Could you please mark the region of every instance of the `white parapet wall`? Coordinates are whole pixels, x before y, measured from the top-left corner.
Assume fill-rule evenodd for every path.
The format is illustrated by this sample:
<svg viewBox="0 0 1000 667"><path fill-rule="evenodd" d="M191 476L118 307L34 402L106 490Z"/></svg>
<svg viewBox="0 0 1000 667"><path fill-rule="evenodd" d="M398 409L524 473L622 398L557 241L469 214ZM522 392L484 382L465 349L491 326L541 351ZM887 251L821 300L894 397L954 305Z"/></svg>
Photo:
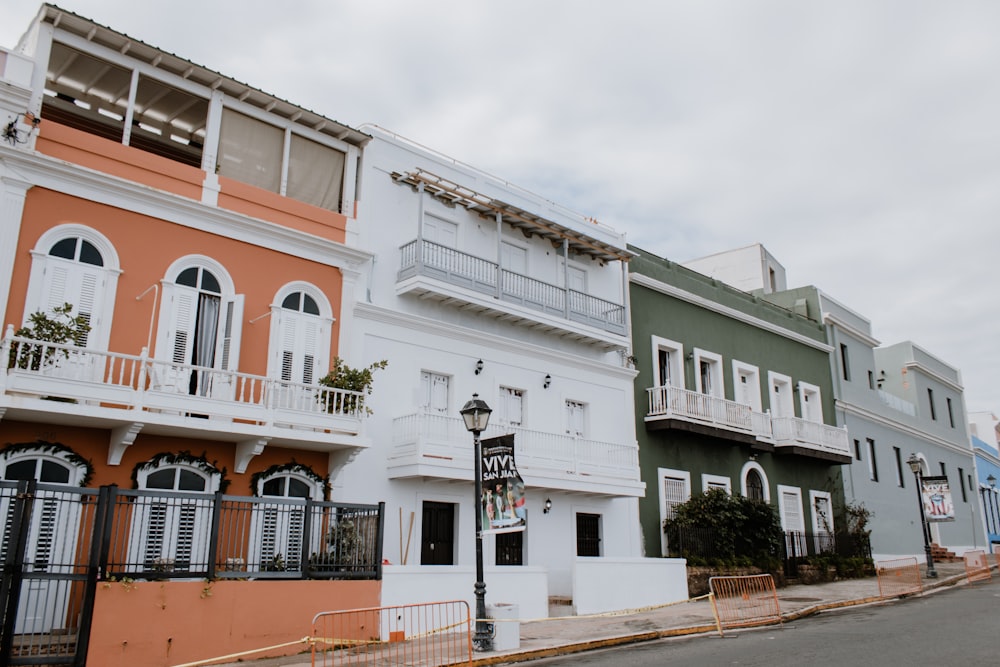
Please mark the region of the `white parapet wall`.
<svg viewBox="0 0 1000 667"><path fill-rule="evenodd" d="M685 559L665 558L603 558L579 558L574 561L573 582L573 604L577 615L592 614L661 605L688 599L686 564Z"/></svg>
<svg viewBox="0 0 1000 667"><path fill-rule="evenodd" d="M382 606L395 606L453 600L466 600L470 606L470 613L475 616L474 586L476 578L474 568L455 566L409 566L383 565ZM548 617L548 574L546 568L534 567L507 567L487 568L484 573L486 588L486 601L488 605L513 604L518 606L519 617L526 620Z"/></svg>

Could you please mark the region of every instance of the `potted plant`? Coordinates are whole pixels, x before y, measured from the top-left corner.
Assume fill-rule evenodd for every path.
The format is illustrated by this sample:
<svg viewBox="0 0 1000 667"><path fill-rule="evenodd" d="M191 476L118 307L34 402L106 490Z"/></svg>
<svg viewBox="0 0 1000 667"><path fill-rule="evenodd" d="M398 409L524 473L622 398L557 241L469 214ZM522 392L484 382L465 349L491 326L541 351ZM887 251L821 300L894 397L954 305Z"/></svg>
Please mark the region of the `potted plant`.
<svg viewBox="0 0 1000 667"><path fill-rule="evenodd" d="M53 307L51 315L41 311L29 315L29 325L20 328L14 332L15 337L26 338L40 343L22 343L12 346L7 367L37 371L49 364L57 363L59 358L69 357L68 351L59 349L43 343L62 344L78 344L85 341L91 329L87 316L81 314L72 316L73 304L65 303L61 306Z"/></svg>
<svg viewBox="0 0 1000 667"><path fill-rule="evenodd" d="M351 413L363 411L370 416L373 411L364 404L364 396L372 394L375 371L387 368L387 359L375 362L366 367L358 368L351 368L337 355L329 372L318 381L320 385L331 388L359 392L364 395L346 397L327 394L321 397L326 411L330 413Z"/></svg>

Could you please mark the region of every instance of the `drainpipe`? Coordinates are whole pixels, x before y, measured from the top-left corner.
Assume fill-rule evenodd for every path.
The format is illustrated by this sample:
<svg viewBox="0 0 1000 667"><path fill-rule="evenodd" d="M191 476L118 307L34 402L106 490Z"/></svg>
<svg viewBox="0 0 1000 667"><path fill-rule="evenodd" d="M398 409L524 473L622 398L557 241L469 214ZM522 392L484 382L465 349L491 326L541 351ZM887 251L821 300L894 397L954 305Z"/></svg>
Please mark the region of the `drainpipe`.
<svg viewBox="0 0 1000 667"><path fill-rule="evenodd" d="M496 264L497 268L496 277L496 297L499 301L502 297L503 270L502 261L502 213L498 210L495 214L496 220L496 224L497 246L496 250L497 254L497 260Z"/></svg>

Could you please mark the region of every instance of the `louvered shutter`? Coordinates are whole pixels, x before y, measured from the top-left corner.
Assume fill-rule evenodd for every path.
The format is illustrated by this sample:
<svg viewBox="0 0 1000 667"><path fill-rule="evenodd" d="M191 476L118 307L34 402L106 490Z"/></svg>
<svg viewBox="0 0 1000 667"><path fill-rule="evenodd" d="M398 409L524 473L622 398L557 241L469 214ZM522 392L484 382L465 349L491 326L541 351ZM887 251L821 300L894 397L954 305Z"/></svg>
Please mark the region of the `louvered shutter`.
<svg viewBox="0 0 1000 667"><path fill-rule="evenodd" d="M674 517L675 508L679 505L687 501L687 490L685 480L680 478L668 477L664 477L662 482L663 486L665 507L664 508L664 518L670 519Z"/></svg>
<svg viewBox="0 0 1000 667"><path fill-rule="evenodd" d="M105 272L96 267L51 257L47 257L42 290L42 309L49 313L66 303L72 304L73 308L71 315L75 317L79 315L91 326L92 330L73 342L80 347L85 347L91 338L101 339L93 333L102 323L101 311L106 280Z"/></svg>
<svg viewBox="0 0 1000 667"><path fill-rule="evenodd" d="M243 295L234 295L223 298L219 329L217 335L215 362L216 367L222 370L234 371L238 370L240 340L242 328L242 318L244 299Z"/></svg>

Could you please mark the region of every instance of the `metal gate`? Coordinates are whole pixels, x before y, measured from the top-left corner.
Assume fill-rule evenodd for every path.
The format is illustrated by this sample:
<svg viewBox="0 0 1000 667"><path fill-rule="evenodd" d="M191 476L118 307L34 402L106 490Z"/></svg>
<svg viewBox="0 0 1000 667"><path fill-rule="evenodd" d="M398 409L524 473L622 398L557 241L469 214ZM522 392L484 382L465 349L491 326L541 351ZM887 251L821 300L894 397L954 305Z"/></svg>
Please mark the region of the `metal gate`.
<svg viewBox="0 0 1000 667"><path fill-rule="evenodd" d="M108 506L105 489L98 490L39 483L33 479L16 482L0 482L0 519L4 522L0 554L3 570L0 586L0 665L65 665L84 666L94 605L103 521L102 516Z"/></svg>

